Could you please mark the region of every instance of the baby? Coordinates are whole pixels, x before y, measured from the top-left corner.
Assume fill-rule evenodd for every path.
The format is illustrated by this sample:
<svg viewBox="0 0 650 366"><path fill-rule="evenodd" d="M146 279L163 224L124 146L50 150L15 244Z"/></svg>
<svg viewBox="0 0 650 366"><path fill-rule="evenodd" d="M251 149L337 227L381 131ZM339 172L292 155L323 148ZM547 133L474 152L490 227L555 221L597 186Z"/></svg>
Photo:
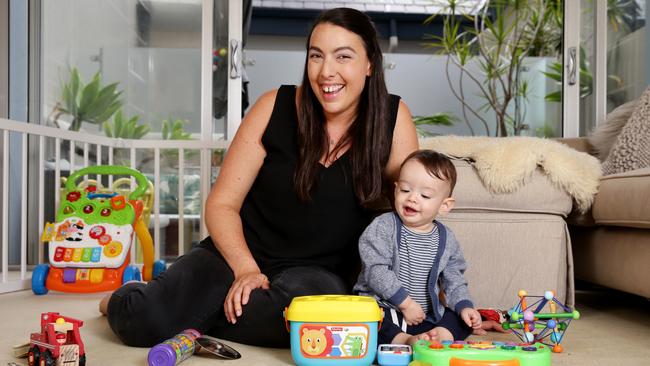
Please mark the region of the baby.
<svg viewBox="0 0 650 366"><path fill-rule="evenodd" d="M450 159L443 155L429 150L420 150L409 155L402 164L398 180L395 184L395 212L386 213L376 218L366 229L360 238L359 249L362 260L362 270L354 288L355 292L377 298L384 311L384 318L378 336L379 343L406 344L412 345L418 340L440 341L465 339L474 330L481 331L481 316L473 307L464 273L467 267L456 238L447 227L435 220L436 216L446 214L453 208L455 200L451 196L456 180L456 170ZM446 304L442 303L439 296L442 289L446 298Z"/></svg>

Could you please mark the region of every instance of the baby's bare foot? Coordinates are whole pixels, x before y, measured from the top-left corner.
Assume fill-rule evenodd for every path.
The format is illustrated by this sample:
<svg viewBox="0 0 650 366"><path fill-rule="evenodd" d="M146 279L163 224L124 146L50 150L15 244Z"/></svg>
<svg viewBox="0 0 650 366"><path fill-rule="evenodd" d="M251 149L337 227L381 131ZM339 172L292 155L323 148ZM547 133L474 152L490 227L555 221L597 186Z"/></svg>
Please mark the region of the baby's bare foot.
<svg viewBox="0 0 650 366"><path fill-rule="evenodd" d="M483 336L487 335L487 331L483 329L473 329L472 334L475 335L479 336Z"/></svg>
<svg viewBox="0 0 650 366"><path fill-rule="evenodd" d="M440 338L438 333L436 329L432 329L426 333L427 336L429 341L434 342L440 342Z"/></svg>
<svg viewBox="0 0 650 366"><path fill-rule="evenodd" d="M433 341L429 336L427 333L421 333L421 334L409 336L406 342L407 345L413 346L416 342L420 340Z"/></svg>

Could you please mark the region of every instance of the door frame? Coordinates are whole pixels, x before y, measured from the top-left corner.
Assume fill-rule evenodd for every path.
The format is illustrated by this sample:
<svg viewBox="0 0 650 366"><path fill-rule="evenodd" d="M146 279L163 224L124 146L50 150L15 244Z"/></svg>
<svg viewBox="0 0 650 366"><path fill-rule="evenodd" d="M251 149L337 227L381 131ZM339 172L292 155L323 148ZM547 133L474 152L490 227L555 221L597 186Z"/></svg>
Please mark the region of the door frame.
<svg viewBox="0 0 650 366"><path fill-rule="evenodd" d="M566 138L575 137L579 137L580 117L579 109L580 103L580 87L579 76L580 54L580 14L581 10L580 1L574 0L565 0L563 3L564 10L563 33L563 72L562 95L562 119L563 131L562 136ZM572 79L570 73L574 73Z"/></svg>

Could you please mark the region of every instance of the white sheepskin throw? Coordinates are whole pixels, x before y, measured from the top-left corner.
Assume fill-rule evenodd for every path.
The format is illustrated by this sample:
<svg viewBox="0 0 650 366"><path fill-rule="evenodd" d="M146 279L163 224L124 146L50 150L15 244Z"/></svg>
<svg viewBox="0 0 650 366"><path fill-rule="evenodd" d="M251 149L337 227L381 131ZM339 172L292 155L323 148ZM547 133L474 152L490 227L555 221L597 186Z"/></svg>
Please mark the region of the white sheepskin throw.
<svg viewBox="0 0 650 366"><path fill-rule="evenodd" d="M524 185L538 166L546 173L552 183L565 191L574 198L580 211L585 212L589 209L597 192L601 175L602 177L601 165L598 159L585 153L573 149L559 142L553 140L529 137L510 137L504 138L482 137L439 136L420 140L420 148L434 150L452 157L471 160L479 176L488 190L493 193L510 193Z"/></svg>

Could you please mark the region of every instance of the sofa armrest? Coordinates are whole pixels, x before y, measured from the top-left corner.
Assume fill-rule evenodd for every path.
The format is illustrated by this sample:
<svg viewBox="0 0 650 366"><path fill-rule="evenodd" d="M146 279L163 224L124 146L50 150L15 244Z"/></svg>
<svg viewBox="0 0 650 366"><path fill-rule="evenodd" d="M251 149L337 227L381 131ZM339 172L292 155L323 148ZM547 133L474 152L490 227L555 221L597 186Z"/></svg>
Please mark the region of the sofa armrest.
<svg viewBox="0 0 650 366"><path fill-rule="evenodd" d="M594 148L589 142L589 140L585 137L579 137L577 138L562 138L554 139L557 141L567 145L572 148L581 152L584 152L593 155Z"/></svg>
<svg viewBox="0 0 650 366"><path fill-rule="evenodd" d="M650 205L650 197L647 193L650 185L650 168L642 168L635 170L606 176L602 178L599 190L595 198L592 210L594 219L597 225L612 226L620 226L647 229L650 228L650 211L647 209Z"/></svg>

